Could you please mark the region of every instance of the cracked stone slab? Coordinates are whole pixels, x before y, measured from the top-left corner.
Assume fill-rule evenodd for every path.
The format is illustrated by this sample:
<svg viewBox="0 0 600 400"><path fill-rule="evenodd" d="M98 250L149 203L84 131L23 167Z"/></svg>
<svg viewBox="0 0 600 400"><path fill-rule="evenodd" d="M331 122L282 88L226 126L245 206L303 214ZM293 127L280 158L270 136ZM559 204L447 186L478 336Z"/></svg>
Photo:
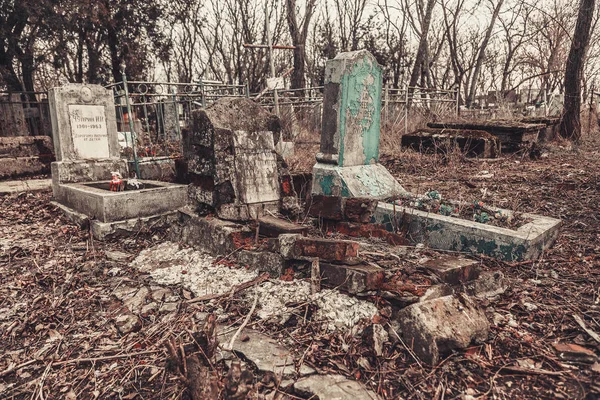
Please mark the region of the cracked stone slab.
<svg viewBox="0 0 600 400"><path fill-rule="evenodd" d="M259 371L264 372L272 372L283 379L291 378L299 376L302 377L315 373L314 369L304 364L300 366L299 371L296 370L294 355L289 349L281 345L275 340L259 332L250 329L246 329L242 332L248 336L248 340L242 342L238 336L234 344L232 350L256 366ZM220 335L218 339L221 344L228 345L235 331Z"/></svg>
<svg viewBox="0 0 600 400"><path fill-rule="evenodd" d="M342 375L311 375L297 381L293 386L295 391L299 394L306 396L317 396L322 400L345 400L349 399L356 400L370 400L381 399L375 392L367 389L359 382L350 380Z"/></svg>

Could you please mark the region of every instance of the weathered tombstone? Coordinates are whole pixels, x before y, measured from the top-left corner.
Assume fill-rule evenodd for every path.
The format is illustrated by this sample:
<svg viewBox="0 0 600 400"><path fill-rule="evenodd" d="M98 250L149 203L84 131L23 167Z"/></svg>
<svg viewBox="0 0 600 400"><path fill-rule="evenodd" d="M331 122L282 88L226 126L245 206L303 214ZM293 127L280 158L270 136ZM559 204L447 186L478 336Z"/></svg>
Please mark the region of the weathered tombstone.
<svg viewBox="0 0 600 400"><path fill-rule="evenodd" d="M328 61L326 67L320 152L316 155L317 163L313 168L313 194L349 197L370 197L381 199L395 196L405 192L401 186L379 162L380 117L381 110L382 69L372 54L365 50L341 53L333 59Z"/></svg>
<svg viewBox="0 0 600 400"><path fill-rule="evenodd" d="M52 172L54 195L60 201L61 195L60 184L90 181L106 180L111 179L111 171L117 171L127 177L127 162L120 159L115 110L113 95L111 90L106 89L99 85L85 84L69 84L64 86L50 89L48 93L56 162L52 163Z"/></svg>
<svg viewBox="0 0 600 400"><path fill-rule="evenodd" d="M285 193L284 186L289 191L293 190L289 181L285 185L282 161L274 150L280 134L281 128L279 119L265 110L258 104L246 98L222 98L207 108L193 112L193 126L183 131L183 151L185 162L186 175L184 179L191 183L189 190L191 199L201 208L208 207L215 210L220 218L240 221L254 219L268 212L279 212L281 203L289 202L293 193Z"/></svg>

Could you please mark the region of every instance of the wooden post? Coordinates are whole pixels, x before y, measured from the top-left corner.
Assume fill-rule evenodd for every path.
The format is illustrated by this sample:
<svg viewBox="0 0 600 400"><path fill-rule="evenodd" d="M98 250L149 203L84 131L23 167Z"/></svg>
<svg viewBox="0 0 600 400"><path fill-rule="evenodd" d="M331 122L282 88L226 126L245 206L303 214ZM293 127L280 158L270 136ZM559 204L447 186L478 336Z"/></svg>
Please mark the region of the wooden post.
<svg viewBox="0 0 600 400"><path fill-rule="evenodd" d="M315 295L316 293L320 292L321 288L320 284L321 280L320 269L319 258L315 258L312 262L311 267L311 295Z"/></svg>

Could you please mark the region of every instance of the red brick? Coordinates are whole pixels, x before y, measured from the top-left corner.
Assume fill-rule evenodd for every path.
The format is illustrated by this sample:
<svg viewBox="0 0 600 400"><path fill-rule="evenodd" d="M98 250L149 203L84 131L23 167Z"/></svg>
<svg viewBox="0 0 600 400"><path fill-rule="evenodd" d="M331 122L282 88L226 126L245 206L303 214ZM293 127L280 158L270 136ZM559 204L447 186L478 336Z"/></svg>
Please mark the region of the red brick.
<svg viewBox="0 0 600 400"><path fill-rule="evenodd" d="M344 214L345 218L349 221L366 223L370 222L377 206L378 202L377 200L362 198L346 198L344 204Z"/></svg>
<svg viewBox="0 0 600 400"><path fill-rule="evenodd" d="M295 241L293 252L294 256L299 257L317 257L320 259L328 261L345 261L358 256L359 243L351 241L334 240L311 238L300 238Z"/></svg>
<svg viewBox="0 0 600 400"><path fill-rule="evenodd" d="M479 262L461 257L449 255L440 258L428 261L422 265L424 268L430 271L440 278L443 282L451 284L458 284L473 280L478 278L480 274Z"/></svg>
<svg viewBox="0 0 600 400"><path fill-rule="evenodd" d="M341 234L353 237L376 238L384 240L392 245L404 245L408 244L408 240L402 235L387 231L383 224L361 224L355 223L339 222L335 228Z"/></svg>
<svg viewBox="0 0 600 400"><path fill-rule="evenodd" d="M343 198L335 196L313 195L307 206L309 207L308 212L310 216L315 217L334 220L343 220L344 217L343 212Z"/></svg>
<svg viewBox="0 0 600 400"><path fill-rule="evenodd" d="M322 283L327 286L334 287L338 287L353 294L379 289L382 285L384 280L384 270L377 266L362 264L354 266L344 265L338 265L322 263L320 264Z"/></svg>

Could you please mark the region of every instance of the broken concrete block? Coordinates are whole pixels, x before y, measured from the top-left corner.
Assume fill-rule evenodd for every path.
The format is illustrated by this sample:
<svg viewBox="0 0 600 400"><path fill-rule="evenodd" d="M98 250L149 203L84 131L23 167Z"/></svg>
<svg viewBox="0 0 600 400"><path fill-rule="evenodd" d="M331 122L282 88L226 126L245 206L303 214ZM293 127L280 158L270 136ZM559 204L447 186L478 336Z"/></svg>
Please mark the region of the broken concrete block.
<svg viewBox="0 0 600 400"><path fill-rule="evenodd" d="M292 248L284 248L282 245L282 255L288 259L297 259L318 258L325 261L347 261L358 256L359 243L354 241L298 237L294 241ZM284 249L289 250L289 253L283 254Z"/></svg>
<svg viewBox="0 0 600 400"><path fill-rule="evenodd" d="M437 276L442 282L450 284L458 284L473 280L479 277L480 273L479 262L475 260L471 260L463 257L458 257L450 255L446 255L441 258L428 261L422 265L423 267Z"/></svg>
<svg viewBox="0 0 600 400"><path fill-rule="evenodd" d="M238 339L234 341L232 351L240 353L244 359L254 364L260 372L271 372L282 379L301 377L315 373L314 369L304 364L300 366L298 372L296 371L295 358L292 352L288 349L280 344L275 340L261 333L251 329L246 329L242 332L247 335L248 339L244 341ZM220 335L218 339L220 343L228 346L234 332L230 332L224 335Z"/></svg>
<svg viewBox="0 0 600 400"><path fill-rule="evenodd" d="M296 224L271 216L264 216L258 219L259 225L259 230L260 234L265 236L272 237L276 237L283 233L290 234L301 234L305 233L308 228L305 226Z"/></svg>
<svg viewBox="0 0 600 400"><path fill-rule="evenodd" d="M347 220L354 222L359 222L366 223L370 222L378 204L377 200L365 198L347 198L344 202L344 215Z"/></svg>
<svg viewBox="0 0 600 400"><path fill-rule="evenodd" d="M394 328L406 344L411 347L418 357L423 361L429 364L434 365L438 363L442 357L454 350L467 348L472 342L482 342L487 339L490 326L483 310L479 309L469 297L463 296L447 296L423 302L416 303L401 310L394 317Z"/></svg>
<svg viewBox="0 0 600 400"><path fill-rule="evenodd" d="M465 285L464 289L466 294L479 298L491 298L504 293L508 287L508 281L504 274L500 271L487 271L481 273L479 277Z"/></svg>
<svg viewBox="0 0 600 400"><path fill-rule="evenodd" d="M384 225L380 224L364 223L358 223L338 222L334 228L337 232L347 236L353 237L376 238L384 240L388 243L395 246L398 245L405 245L409 244L409 240L403 235L386 230Z"/></svg>
<svg viewBox="0 0 600 400"><path fill-rule="evenodd" d="M141 323L139 318L135 314L130 313L120 315L115 318L115 324L119 332L124 335L138 330L141 328Z"/></svg>
<svg viewBox="0 0 600 400"><path fill-rule="evenodd" d="M379 357L383 355L383 345L389 341L389 335L386 329L380 324L374 324L367 326L362 334L363 341L365 342L372 348L375 355Z"/></svg>
<svg viewBox="0 0 600 400"><path fill-rule="evenodd" d="M178 175L197 188L191 191L197 204L215 209L219 217L234 220L244 220L253 219L262 215L263 204L271 204L276 212L281 198L280 169L274 144L279 140L280 125L279 118L268 112L254 101L244 98L222 98L207 108L193 112L192 127L183 131L183 154L186 161L180 166L184 171Z"/></svg>
<svg viewBox="0 0 600 400"><path fill-rule="evenodd" d="M322 284L332 287L338 287L351 293L356 294L372 290L376 290L380 288L384 278L384 270L378 266L363 264L354 266L322 263L320 265Z"/></svg>
<svg viewBox="0 0 600 400"><path fill-rule="evenodd" d="M260 271L268 272L272 276L279 277L284 269L285 262L283 258L280 254L266 251L255 251L241 250L237 256L237 261L243 265L246 265L252 269L256 269Z"/></svg>
<svg viewBox="0 0 600 400"><path fill-rule="evenodd" d="M401 146L411 148L418 151L425 150L431 150L435 152L447 152L451 151L455 148L469 156L475 157L494 158L500 155L500 140L486 131L480 130L435 128L423 128L413 132L402 136Z"/></svg>
<svg viewBox="0 0 600 400"><path fill-rule="evenodd" d="M302 379L293 384L293 388L298 395L307 396L311 398L317 397L323 400L373 400L381 398L375 393L367 389L359 382L350 380L342 375L313 375Z"/></svg>
<svg viewBox="0 0 600 400"><path fill-rule="evenodd" d="M180 232L173 232L172 240L185 242L202 249L211 254L219 255L225 255L235 251L242 246L246 240L254 240L254 233L238 224L212 217L205 217L199 216L187 209L180 209L184 224Z"/></svg>

